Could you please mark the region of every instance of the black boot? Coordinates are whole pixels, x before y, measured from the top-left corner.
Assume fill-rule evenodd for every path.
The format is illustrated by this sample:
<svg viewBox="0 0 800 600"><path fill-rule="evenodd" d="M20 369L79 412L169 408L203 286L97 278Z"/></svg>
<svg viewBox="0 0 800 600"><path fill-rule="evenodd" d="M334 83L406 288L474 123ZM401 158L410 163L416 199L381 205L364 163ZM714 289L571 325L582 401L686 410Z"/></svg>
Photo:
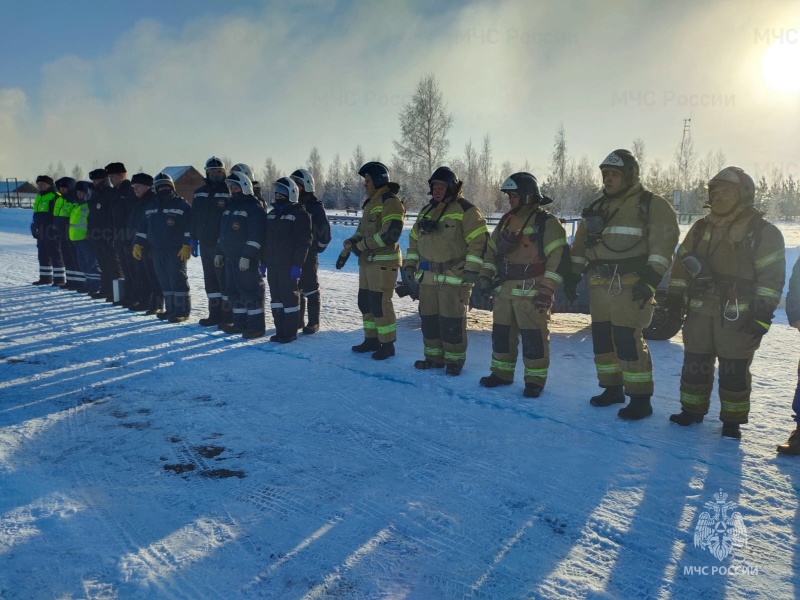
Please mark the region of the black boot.
<svg viewBox="0 0 800 600"><path fill-rule="evenodd" d="M372 354L372 359L377 360L385 360L395 355L394 342L388 342L386 343L381 343L379 348Z"/></svg>
<svg viewBox="0 0 800 600"><path fill-rule="evenodd" d="M282 307L278 309L272 309L271 311L275 327L276 333L268 338L273 342L279 342L282 338L284 334L283 327L283 316L284 312Z"/></svg>
<svg viewBox="0 0 800 600"><path fill-rule="evenodd" d="M484 387L491 388L500 386L511 385L513 382L513 380L506 380L501 378L494 373L493 373L488 376L483 377L479 380L479 384Z"/></svg>
<svg viewBox="0 0 800 600"><path fill-rule="evenodd" d="M208 317L200 319L198 322L200 326L206 327L219 325L222 321L222 315L221 298L211 298L209 301L209 313Z"/></svg>
<svg viewBox="0 0 800 600"><path fill-rule="evenodd" d="M283 333L278 341L281 343L289 343L297 340L298 322L300 315L298 311L290 312L286 312L284 309L282 327Z"/></svg>
<svg viewBox="0 0 800 600"><path fill-rule="evenodd" d="M601 394L594 396L590 399L590 404L597 407L605 407L610 406L616 403L625 403L625 397L622 385L614 385L610 386L607 386Z"/></svg>
<svg viewBox="0 0 800 600"><path fill-rule="evenodd" d="M303 329L303 333L309 335L315 333L319 330L319 325L321 302L319 291L306 299L308 310L308 318L306 326Z"/></svg>
<svg viewBox="0 0 800 600"><path fill-rule="evenodd" d="M649 396L642 396L632 395L629 404L618 411L618 417L627 420L639 420L651 415L653 411Z"/></svg>
<svg viewBox="0 0 800 600"><path fill-rule="evenodd" d="M800 455L800 429L796 429L790 436L787 442L784 444L777 446L777 452L782 454L791 455Z"/></svg>
<svg viewBox="0 0 800 600"><path fill-rule="evenodd" d="M450 364L446 364L446 375L457 376L461 374L463 368L463 364L452 363L448 363Z"/></svg>
<svg viewBox="0 0 800 600"><path fill-rule="evenodd" d="M735 423L723 422L722 435L724 437L735 439L741 439L741 432L739 424Z"/></svg>
<svg viewBox="0 0 800 600"><path fill-rule="evenodd" d="M444 363L434 361L428 358L423 359L415 361L414 368L423 370L444 368Z"/></svg>
<svg viewBox="0 0 800 600"><path fill-rule="evenodd" d="M683 410L678 414L674 414L669 417L669 420L672 422L682 426L688 426L692 424L698 423L702 423L704 419L704 415L700 415L695 413L691 413Z"/></svg>
<svg viewBox="0 0 800 600"><path fill-rule="evenodd" d="M352 351L358 353L364 353L377 351L381 347L377 337L373 338L366 338L361 344L350 347Z"/></svg>
<svg viewBox="0 0 800 600"><path fill-rule="evenodd" d="M523 394L525 397L538 398L541 394L543 390L543 386L537 383L531 382L525 383L525 388Z"/></svg>

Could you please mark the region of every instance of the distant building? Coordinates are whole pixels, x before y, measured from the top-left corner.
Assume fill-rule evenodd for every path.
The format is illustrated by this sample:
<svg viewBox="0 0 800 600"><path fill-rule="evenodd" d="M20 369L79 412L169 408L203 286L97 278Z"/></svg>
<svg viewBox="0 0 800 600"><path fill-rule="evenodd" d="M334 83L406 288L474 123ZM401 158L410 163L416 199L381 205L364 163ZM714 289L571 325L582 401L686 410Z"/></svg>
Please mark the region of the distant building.
<svg viewBox="0 0 800 600"><path fill-rule="evenodd" d="M10 178L0 182L0 205L8 207L13 207L32 208L33 201L38 194L38 187L26 181L20 181Z"/></svg>
<svg viewBox="0 0 800 600"><path fill-rule="evenodd" d="M161 172L168 174L174 181L177 195L182 197L191 204L195 190L205 184L205 177L192 166L170 166L162 169Z"/></svg>

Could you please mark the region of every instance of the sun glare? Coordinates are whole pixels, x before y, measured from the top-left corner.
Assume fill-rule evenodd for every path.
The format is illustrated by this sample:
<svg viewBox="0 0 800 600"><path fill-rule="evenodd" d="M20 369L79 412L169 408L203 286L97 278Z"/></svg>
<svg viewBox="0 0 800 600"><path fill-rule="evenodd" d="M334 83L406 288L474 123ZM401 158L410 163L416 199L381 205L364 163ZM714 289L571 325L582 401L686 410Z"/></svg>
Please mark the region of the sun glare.
<svg viewBox="0 0 800 600"><path fill-rule="evenodd" d="M776 92L783 93L793 93L800 92L800 40L796 43L774 43L764 54L762 60L762 75L769 88Z"/></svg>

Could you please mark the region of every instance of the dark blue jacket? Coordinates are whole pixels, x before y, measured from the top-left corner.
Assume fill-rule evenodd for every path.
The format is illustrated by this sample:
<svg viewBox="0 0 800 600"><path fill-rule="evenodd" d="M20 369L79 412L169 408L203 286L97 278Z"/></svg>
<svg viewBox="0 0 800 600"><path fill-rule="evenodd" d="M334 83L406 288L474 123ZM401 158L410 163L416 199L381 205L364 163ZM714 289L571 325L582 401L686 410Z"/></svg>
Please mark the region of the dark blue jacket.
<svg viewBox="0 0 800 600"><path fill-rule="evenodd" d="M324 208L322 204L313 193L301 193L300 198L300 203L309 214L311 218L312 230L312 243L309 252L316 253L322 253L327 247L331 240L331 234L330 225Z"/></svg>
<svg viewBox="0 0 800 600"><path fill-rule="evenodd" d="M300 204L275 204L273 209L267 214L267 220L265 242L262 250L261 259L269 267L281 267L302 266L305 261L312 240L311 219L309 215Z"/></svg>
<svg viewBox="0 0 800 600"><path fill-rule="evenodd" d="M222 215L227 206L230 196L228 189L224 181L218 184L213 184L206 179L206 184L195 191L192 202L192 219L191 238L199 241L201 245L212 247L217 245L220 229Z"/></svg>
<svg viewBox="0 0 800 600"><path fill-rule="evenodd" d="M231 196L227 207L222 214L217 250L217 254L222 254L227 259L249 258L255 263L264 242L266 214L263 208L255 196L238 193Z"/></svg>
<svg viewBox="0 0 800 600"><path fill-rule="evenodd" d="M191 208L188 202L175 194L170 198L165 200L157 197L155 202L145 208L145 219L133 243L142 244L146 241L153 250L171 251L178 252L184 244L189 246L191 217Z"/></svg>
<svg viewBox="0 0 800 600"><path fill-rule="evenodd" d="M145 219L146 209L157 206L157 196L152 190L148 190L141 198L134 197L130 206L127 223L125 241L132 243L137 234L143 227Z"/></svg>

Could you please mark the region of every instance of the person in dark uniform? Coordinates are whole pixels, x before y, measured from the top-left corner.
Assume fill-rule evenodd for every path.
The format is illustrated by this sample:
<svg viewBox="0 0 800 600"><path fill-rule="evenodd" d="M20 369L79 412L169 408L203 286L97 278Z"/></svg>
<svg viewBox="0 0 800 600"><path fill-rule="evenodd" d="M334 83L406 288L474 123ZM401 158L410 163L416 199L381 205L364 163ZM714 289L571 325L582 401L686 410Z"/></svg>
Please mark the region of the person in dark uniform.
<svg viewBox="0 0 800 600"><path fill-rule="evenodd" d="M156 273L164 296L166 311L157 315L158 319L167 320L173 323L179 323L188 320L191 308L190 295L187 274L187 262L191 256L190 235L191 209L187 201L176 195L173 179L167 174L162 172L155 177L153 184L158 201L145 209L145 220L137 234L132 253L135 260L142 260L145 241L151 246Z"/></svg>
<svg viewBox="0 0 800 600"><path fill-rule="evenodd" d="M301 295L300 299L299 326L305 334L312 334L317 332L319 328L321 301L318 275L319 263L319 254L324 252L331 240L331 232L325 209L314 193L314 179L310 172L305 169L298 169L292 173L291 177L297 185L300 193L299 202L310 216L312 227L312 242L306 260L302 266L302 274L299 282ZM305 309L307 304L308 310L308 324L304 324Z"/></svg>
<svg viewBox="0 0 800 600"><path fill-rule="evenodd" d="M39 192L34 202L33 209L33 221L31 225L31 233L37 241L37 247L39 266L39 280L35 281L32 285L51 285L59 287L65 283L64 265L53 223L55 204L61 196L54 187L54 182L52 178L46 175L40 175L36 181Z"/></svg>
<svg viewBox="0 0 800 600"><path fill-rule="evenodd" d="M230 198L229 190L225 183L226 169L224 162L216 156L212 156L205 163L206 183L195 191L192 203L191 243L193 256L200 256L203 269L204 285L208 301L208 316L199 320L200 326L219 326L221 330L224 325L232 323L230 302L226 292L226 278L224 268L215 268L214 262L220 231L221 218Z"/></svg>
<svg viewBox="0 0 800 600"><path fill-rule="evenodd" d="M265 332L264 301L264 284L258 270L259 264L258 257L264 242L266 214L258 199L253 195L252 182L242 173L231 173L225 181L230 191L230 199L221 221L219 240L214 261L215 267L223 267L226 275L225 287L232 307L233 323L223 325L222 330L230 334L240 334L247 339L262 337Z"/></svg>
<svg viewBox="0 0 800 600"><path fill-rule="evenodd" d="M271 302L271 308L276 330L270 341L288 343L296 340L299 320L299 282L312 239L311 218L299 202L299 189L291 177L282 177L275 182L273 190L274 194L273 208L267 215L265 242L262 250L261 259L266 265Z"/></svg>
<svg viewBox="0 0 800 600"><path fill-rule="evenodd" d="M134 301L129 308L135 311L146 311L146 314L159 314L163 309L163 297L154 266L152 249L149 245L144 248L141 261L137 260L133 257L132 247L136 242L136 235L144 222L147 210L157 204L156 194L152 191L153 177L145 173L139 173L132 176L131 183L135 198L131 206L126 232L126 238L131 248L131 256L136 272L136 281Z"/></svg>
<svg viewBox="0 0 800 600"><path fill-rule="evenodd" d="M120 299L115 304L128 308L132 305L142 282L143 270L138 262L133 259L131 252L131 240L127 236L127 225L132 204L136 201L131 183L127 178L126 166L120 162L111 162L105 168L114 191L114 197L111 204L111 209L114 253L122 271L125 282Z"/></svg>
<svg viewBox="0 0 800 600"><path fill-rule="evenodd" d="M101 272L101 281L100 290L92 295L93 298L103 298L109 302L113 302L113 280L122 277L122 271L113 247L113 223L112 206L116 193L110 181L105 169L95 169L88 174L94 186L94 191L89 206L90 210L88 218L88 236L94 247L96 256Z"/></svg>

